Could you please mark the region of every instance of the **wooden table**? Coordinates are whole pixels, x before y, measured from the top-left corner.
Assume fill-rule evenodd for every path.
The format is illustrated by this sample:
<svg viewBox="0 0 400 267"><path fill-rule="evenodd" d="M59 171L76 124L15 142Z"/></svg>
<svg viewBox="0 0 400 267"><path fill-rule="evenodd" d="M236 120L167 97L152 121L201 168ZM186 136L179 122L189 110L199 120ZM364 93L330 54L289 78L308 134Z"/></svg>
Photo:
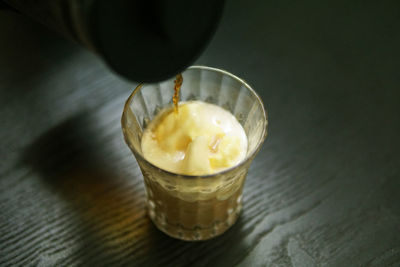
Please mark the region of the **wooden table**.
<svg viewBox="0 0 400 267"><path fill-rule="evenodd" d="M52 32L22 16L6 9L0 12L0 266L111 266L115 265L146 266L400 266L400 34L399 6L397 1L281 1L228 1L223 19L214 39L197 63L225 69L243 78L260 93L269 112L269 135L259 155L252 164L244 190L244 210L238 222L225 234L210 241L193 243L175 240L158 231L146 216L142 177L135 160L123 140L120 122L123 104L135 85L115 75L96 57L85 50L58 37Z"/></svg>

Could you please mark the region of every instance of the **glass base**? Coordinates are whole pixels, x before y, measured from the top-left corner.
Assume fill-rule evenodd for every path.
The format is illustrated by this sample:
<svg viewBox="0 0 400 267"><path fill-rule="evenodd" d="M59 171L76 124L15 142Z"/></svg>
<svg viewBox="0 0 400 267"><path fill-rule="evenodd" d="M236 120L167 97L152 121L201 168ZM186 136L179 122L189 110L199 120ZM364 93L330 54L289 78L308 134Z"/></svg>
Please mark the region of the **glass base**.
<svg viewBox="0 0 400 267"><path fill-rule="evenodd" d="M197 225L192 228L188 228L179 223L173 224L168 222L165 218L165 214L160 213L158 214L154 212L154 211L149 204L148 212L149 216L157 228L166 234L174 238L187 241L202 241L214 238L222 234L232 226L237 220L240 214L242 206L241 203L236 206L236 209L231 212L225 221L214 221L210 227L206 227Z"/></svg>

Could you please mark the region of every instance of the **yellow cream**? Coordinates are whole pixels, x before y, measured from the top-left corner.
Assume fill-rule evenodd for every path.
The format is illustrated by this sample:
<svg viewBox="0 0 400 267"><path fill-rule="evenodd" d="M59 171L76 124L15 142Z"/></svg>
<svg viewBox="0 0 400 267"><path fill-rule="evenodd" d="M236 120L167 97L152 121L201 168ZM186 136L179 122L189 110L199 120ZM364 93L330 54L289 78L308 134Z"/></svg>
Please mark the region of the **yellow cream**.
<svg viewBox="0 0 400 267"><path fill-rule="evenodd" d="M233 115L222 108L212 104L198 101L180 103L178 113L174 112L173 108L168 109L161 112L156 116L144 131L141 144L143 155L147 160L162 169L175 173L191 175L203 175L215 173L235 165L245 158L247 150L247 138L243 128Z"/></svg>

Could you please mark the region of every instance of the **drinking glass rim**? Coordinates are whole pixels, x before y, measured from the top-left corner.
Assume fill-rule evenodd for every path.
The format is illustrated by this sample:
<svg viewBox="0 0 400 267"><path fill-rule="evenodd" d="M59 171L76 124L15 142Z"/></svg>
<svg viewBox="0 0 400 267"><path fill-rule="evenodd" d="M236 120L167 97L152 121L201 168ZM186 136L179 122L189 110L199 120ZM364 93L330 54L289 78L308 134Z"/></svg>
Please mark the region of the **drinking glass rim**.
<svg viewBox="0 0 400 267"><path fill-rule="evenodd" d="M202 175L195 175L181 174L168 171L161 168L155 165L143 157L141 153L136 150L134 146L130 146L129 141L126 137L125 133L123 133L125 141L128 145L130 149L132 149L136 157L139 157L146 162L159 171L164 173L182 178L192 179L197 178L208 178L217 176L222 175L242 166L259 151L262 145L266 138L267 134L267 126L268 124L267 113L262 100L252 87L249 85L242 79L233 74L221 69L206 66L198 65L194 65L187 68L183 73L187 70L191 69L195 69L212 71L221 73L230 77L238 81L246 87L256 98L261 105L263 113L266 123L263 129L262 136L257 144L256 148L248 155L241 161L237 164L233 166L218 172L210 174ZM130 103L135 95L142 87L149 83L139 83L133 91L125 102L122 115L121 120L122 129L125 130L126 112L130 107Z"/></svg>

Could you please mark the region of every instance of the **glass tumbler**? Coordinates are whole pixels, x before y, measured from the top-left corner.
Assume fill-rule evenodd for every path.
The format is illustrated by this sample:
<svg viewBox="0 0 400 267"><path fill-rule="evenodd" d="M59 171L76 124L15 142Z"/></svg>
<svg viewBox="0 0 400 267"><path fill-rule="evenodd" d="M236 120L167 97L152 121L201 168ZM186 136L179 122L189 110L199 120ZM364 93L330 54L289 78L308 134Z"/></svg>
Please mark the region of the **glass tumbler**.
<svg viewBox="0 0 400 267"><path fill-rule="evenodd" d="M242 189L250 165L261 146L267 135L267 116L261 99L251 87L239 78L225 71L205 66L192 66L183 72L183 82L180 92L180 101L199 100L217 105L231 112L243 126L248 139L248 149L246 158L235 166L214 174L198 176L176 174L159 168L148 161L143 157L141 146L142 133L148 124L161 110L172 106L174 79L152 84L139 84L125 103L121 122L125 141L132 151L141 169L146 189L148 213L151 219L160 230L173 237L184 240L204 240L212 238L221 234L234 224L242 208Z"/></svg>

